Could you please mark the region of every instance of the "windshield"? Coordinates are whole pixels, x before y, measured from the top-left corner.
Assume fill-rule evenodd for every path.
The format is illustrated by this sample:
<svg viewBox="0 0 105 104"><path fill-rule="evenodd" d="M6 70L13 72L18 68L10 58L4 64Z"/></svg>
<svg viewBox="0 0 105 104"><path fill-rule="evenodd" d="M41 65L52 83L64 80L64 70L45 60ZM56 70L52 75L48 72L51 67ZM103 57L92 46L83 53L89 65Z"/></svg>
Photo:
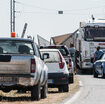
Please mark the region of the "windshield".
<svg viewBox="0 0 105 104"><path fill-rule="evenodd" d="M49 62L53 63L61 61L60 60L60 58L58 52L54 51L41 51L41 57L44 53L48 53L49 54L49 58L48 59L44 59L45 62Z"/></svg>
<svg viewBox="0 0 105 104"><path fill-rule="evenodd" d="M84 31L85 31L84 39L88 41L89 40L95 40L97 41L102 40L100 41L104 40L105 40L105 27L85 27Z"/></svg>
<svg viewBox="0 0 105 104"><path fill-rule="evenodd" d="M31 42L27 42L23 41L25 42L21 41L18 41L14 40L16 41L11 40L9 41L1 40L0 43L0 54L29 54L33 55L34 53L33 48Z"/></svg>
<svg viewBox="0 0 105 104"><path fill-rule="evenodd" d="M67 56L67 54L66 50L62 49L59 49L59 50L63 56Z"/></svg>

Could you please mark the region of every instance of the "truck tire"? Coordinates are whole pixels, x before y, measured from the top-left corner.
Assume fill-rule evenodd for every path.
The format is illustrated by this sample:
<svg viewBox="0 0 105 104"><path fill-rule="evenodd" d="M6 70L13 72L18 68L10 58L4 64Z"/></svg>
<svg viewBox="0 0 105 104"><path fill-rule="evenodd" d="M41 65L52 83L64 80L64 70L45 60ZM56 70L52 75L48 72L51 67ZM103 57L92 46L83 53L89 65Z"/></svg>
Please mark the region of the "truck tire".
<svg viewBox="0 0 105 104"><path fill-rule="evenodd" d="M69 86L70 85L67 84L63 85L63 92L69 92Z"/></svg>
<svg viewBox="0 0 105 104"><path fill-rule="evenodd" d="M36 100L39 101L41 97L41 91L40 87L40 83L39 81L37 85L32 87L31 94L31 98L32 100Z"/></svg>
<svg viewBox="0 0 105 104"><path fill-rule="evenodd" d="M58 92L63 92L63 87L61 86L58 87Z"/></svg>
<svg viewBox="0 0 105 104"><path fill-rule="evenodd" d="M95 71L95 69L93 73L94 78L97 78L98 76L98 75Z"/></svg>
<svg viewBox="0 0 105 104"><path fill-rule="evenodd" d="M43 99L47 97L48 89L48 85L47 81L46 81L44 86L42 87L41 94L41 98L43 98Z"/></svg>
<svg viewBox="0 0 105 104"><path fill-rule="evenodd" d="M102 67L102 78L105 78L104 69Z"/></svg>
<svg viewBox="0 0 105 104"><path fill-rule="evenodd" d="M72 73L69 78L69 83L74 83L74 75Z"/></svg>

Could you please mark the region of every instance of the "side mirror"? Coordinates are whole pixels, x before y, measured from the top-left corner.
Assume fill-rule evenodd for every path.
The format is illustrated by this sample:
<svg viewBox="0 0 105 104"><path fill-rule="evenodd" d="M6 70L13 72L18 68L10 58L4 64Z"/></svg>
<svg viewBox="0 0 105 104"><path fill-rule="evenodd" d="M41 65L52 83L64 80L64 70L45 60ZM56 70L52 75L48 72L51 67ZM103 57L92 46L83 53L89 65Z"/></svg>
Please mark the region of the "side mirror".
<svg viewBox="0 0 105 104"><path fill-rule="evenodd" d="M67 60L66 62L67 66L69 64Z"/></svg>
<svg viewBox="0 0 105 104"><path fill-rule="evenodd" d="M42 57L42 60L50 58L49 57L49 53L43 53L41 59Z"/></svg>

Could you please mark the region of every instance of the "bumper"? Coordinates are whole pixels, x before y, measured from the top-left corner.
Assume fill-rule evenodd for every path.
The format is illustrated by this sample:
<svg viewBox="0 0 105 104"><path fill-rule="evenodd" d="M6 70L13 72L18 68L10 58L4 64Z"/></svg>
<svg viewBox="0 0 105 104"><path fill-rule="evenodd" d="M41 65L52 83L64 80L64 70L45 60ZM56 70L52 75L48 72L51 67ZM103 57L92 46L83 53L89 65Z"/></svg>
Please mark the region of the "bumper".
<svg viewBox="0 0 105 104"><path fill-rule="evenodd" d="M60 73L48 73L48 85L57 85L68 84L68 80L69 76L68 74Z"/></svg>
<svg viewBox="0 0 105 104"><path fill-rule="evenodd" d="M93 68L93 64L90 62L83 62L82 65L82 69L88 69Z"/></svg>
<svg viewBox="0 0 105 104"><path fill-rule="evenodd" d="M10 74L12 75L4 74L6 75L1 74L3 75L0 74L0 86L13 86L18 85L19 86L23 86L28 87L26 86L31 86L35 85L35 81L34 76L30 75L25 75L27 74L23 75L24 74L20 75L16 75Z"/></svg>

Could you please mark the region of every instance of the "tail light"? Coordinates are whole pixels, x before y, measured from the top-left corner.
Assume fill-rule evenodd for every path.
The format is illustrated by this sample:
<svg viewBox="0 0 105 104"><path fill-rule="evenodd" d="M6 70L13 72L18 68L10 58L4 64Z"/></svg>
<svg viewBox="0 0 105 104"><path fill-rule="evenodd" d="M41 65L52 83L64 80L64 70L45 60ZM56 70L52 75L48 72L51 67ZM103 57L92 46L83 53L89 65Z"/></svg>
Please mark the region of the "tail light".
<svg viewBox="0 0 105 104"><path fill-rule="evenodd" d="M69 67L73 68L72 67L72 59L69 59Z"/></svg>
<svg viewBox="0 0 105 104"><path fill-rule="evenodd" d="M36 64L35 59L31 59L31 73L35 73L36 69Z"/></svg>
<svg viewBox="0 0 105 104"><path fill-rule="evenodd" d="M65 64L64 62L59 62L59 65L60 69L63 69Z"/></svg>
<svg viewBox="0 0 105 104"><path fill-rule="evenodd" d="M59 68L62 69L64 68L65 63L63 62L63 58L61 54L60 53L59 51L58 53L60 57Z"/></svg>

